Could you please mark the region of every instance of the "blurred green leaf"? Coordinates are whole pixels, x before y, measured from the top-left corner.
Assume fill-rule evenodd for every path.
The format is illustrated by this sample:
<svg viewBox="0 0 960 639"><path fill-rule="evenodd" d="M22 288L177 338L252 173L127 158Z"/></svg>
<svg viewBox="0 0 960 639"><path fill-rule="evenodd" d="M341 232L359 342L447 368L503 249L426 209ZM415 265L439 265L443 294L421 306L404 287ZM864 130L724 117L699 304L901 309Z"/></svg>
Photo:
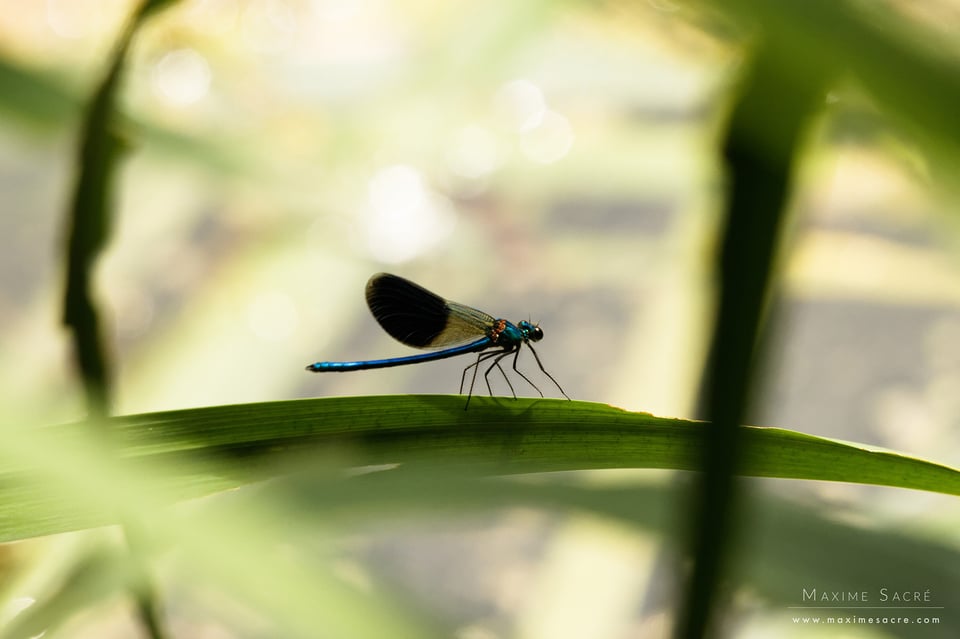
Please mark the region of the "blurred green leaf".
<svg viewBox="0 0 960 639"><path fill-rule="evenodd" d="M0 109L21 121L41 127L47 127L61 124L76 113L80 105L79 97L66 89L62 81L36 70L29 70L19 65L10 59L0 56Z"/></svg>
<svg viewBox="0 0 960 639"><path fill-rule="evenodd" d="M107 71L86 109L77 158L77 180L69 211L66 256L67 271L63 319L71 332L77 361L84 384L89 412L95 415L110 413L110 379L109 363L100 331L99 311L92 297L92 273L95 262L108 243L112 232L114 213L114 182L119 156L127 145L120 132L116 102L129 48L137 31L151 15L177 0L146 0L139 7L119 38Z"/></svg>
<svg viewBox="0 0 960 639"><path fill-rule="evenodd" d="M83 447L67 441L63 451L50 450L49 461L64 468L56 492L72 496L73 508L93 509L124 494L128 505L149 514L151 536L160 549L174 548L195 590L215 589L219 596L235 597L268 614L271 624L302 637L304 628L339 627L345 636L370 636L378 628L407 628L397 636L432 636L429 624L418 626L416 621L397 622L397 607L404 599L400 591L361 596L336 578L337 541L370 531L383 535L416 521L430 529L436 521L459 521L502 508L523 507L562 513L586 513L674 538L677 531L677 506L689 498L689 488L672 482L640 481L630 477L608 484L580 474L554 474L523 477L476 477L442 460L423 459L392 470L349 476L330 455L282 456L274 471L288 476L188 508L160 508L151 485L152 455L139 456L131 467L110 467L76 456ZM889 574L897 574L896 586L918 583L938 594L954 592L960 556L955 548L893 530L850 523L856 512L838 512L760 493L752 497L736 545L744 583L755 588L759 601L771 606L797 605L797 584L813 583L823 590L889 585ZM56 594L66 607L78 595L63 587ZM308 560L312 548L320 548L321 559ZM286 551L278 555L273 550L278 544ZM291 548L299 549L290 563ZM416 609L404 603L408 615Z"/></svg>
<svg viewBox="0 0 960 639"><path fill-rule="evenodd" d="M111 413L112 394L110 362L100 326L100 311L92 293L94 265L110 240L115 213L114 184L119 156L127 145L118 129L117 96L130 47L135 35L148 18L162 8L174 4L176 0L145 0L139 6L119 37L107 70L87 107L81 132L76 165L77 179L67 219L68 231L65 255L66 279L63 307L63 321L70 332L75 358L84 387L88 413L95 418ZM137 554L132 552L128 566L135 578L129 580L128 586L136 601L141 622L150 638L162 639L165 635L151 581ZM126 520L125 529L130 545L136 545L134 520Z"/></svg>
<svg viewBox="0 0 960 639"><path fill-rule="evenodd" d="M766 38L777 40L779 49L789 54L791 60L786 66L794 71L811 75L853 76L876 100L883 111L892 115L927 144L927 149L948 153L954 165L960 160L960 118L956 117L960 96L960 76L956 60L936 46L937 38L914 25L912 30L906 21L893 19L887 7L870 3L836 2L829 0L808 0L804 2L769 2L765 0L737 0L726 4L725 9L745 26L758 27ZM771 110L769 117L775 121L779 114Z"/></svg>
<svg viewBox="0 0 960 639"><path fill-rule="evenodd" d="M692 638L707 636L717 604L716 590L723 577L726 550L740 501L734 475L744 448L741 425L749 406L757 361L762 361L763 350L757 346L763 327L765 305L776 285L775 262L788 205L795 160L801 156L802 134L818 110L830 77L806 70L797 70L803 63L792 59L769 34L763 33L749 60L722 146L728 174L728 202L715 269L719 282L716 316L705 368L701 401L703 416L714 425L705 434L699 494L689 524L694 563L675 637Z"/></svg>
<svg viewBox="0 0 960 639"><path fill-rule="evenodd" d="M232 511L253 511L268 503L281 505L307 539L320 527L334 523L348 530L382 530L386 524L418 518L427 530L434 520L454 521L498 508L521 507L564 513L584 513L660 534L665 539L675 539L680 532L676 506L690 500L690 484L639 479L634 476L611 481L598 481L580 474L537 475L532 477L468 478L454 469L425 464L352 477L302 467L294 475L243 493L241 498L217 503L213 516ZM801 603L803 585L823 591L870 591L876 595L881 587L930 591L933 602L941 603L960 587L960 550L948 543L918 537L891 527L859 524L870 507L827 507L760 489L749 491L750 500L737 523L731 551L737 560L737 577L764 605L777 612ZM944 618L941 627L923 637L955 637L960 621ZM890 636L915 637L915 628L890 628ZM896 575L896 584L891 584L890 575Z"/></svg>
<svg viewBox="0 0 960 639"><path fill-rule="evenodd" d="M128 554L119 552L116 548L101 547L77 559L56 589L45 597L16 616L14 622L5 627L0 635L4 639L25 639L41 636L45 633L52 633L79 609L86 609L114 594L128 589L133 578L131 565Z"/></svg>

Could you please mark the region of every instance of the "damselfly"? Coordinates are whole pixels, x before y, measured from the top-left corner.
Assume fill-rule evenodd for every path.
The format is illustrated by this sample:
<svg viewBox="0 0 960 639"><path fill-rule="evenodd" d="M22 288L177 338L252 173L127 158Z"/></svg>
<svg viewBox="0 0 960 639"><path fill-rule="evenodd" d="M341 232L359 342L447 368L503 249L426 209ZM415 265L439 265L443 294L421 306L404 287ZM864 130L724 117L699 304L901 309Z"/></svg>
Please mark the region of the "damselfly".
<svg viewBox="0 0 960 639"><path fill-rule="evenodd" d="M392 274L380 273L371 277L366 286L366 300L371 313L385 331L403 344L422 349L444 349L416 355L386 359L343 362L316 362L305 369L314 372L341 372L390 367L438 360L470 353L478 353L477 360L463 371L460 388L461 395L468 371L473 370L465 410L469 405L480 364L491 361L483 374L489 393L493 395L488 374L495 368L501 372L515 399L517 393L499 362L513 353L512 369L542 396L542 392L517 366L521 345L528 345L541 371L556 385L565 398L570 399L557 382L544 368L532 344L543 339L543 330L526 319L514 324L504 319L498 319L471 307L447 300L408 280Z"/></svg>

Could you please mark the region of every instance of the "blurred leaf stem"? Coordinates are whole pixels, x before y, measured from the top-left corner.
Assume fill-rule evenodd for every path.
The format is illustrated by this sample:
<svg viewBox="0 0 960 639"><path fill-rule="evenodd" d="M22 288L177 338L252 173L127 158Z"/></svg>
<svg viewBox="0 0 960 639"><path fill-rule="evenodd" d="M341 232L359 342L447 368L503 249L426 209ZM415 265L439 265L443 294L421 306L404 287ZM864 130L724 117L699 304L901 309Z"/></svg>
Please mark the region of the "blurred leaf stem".
<svg viewBox="0 0 960 639"><path fill-rule="evenodd" d="M84 116L77 160L78 174L69 214L66 253L67 268L63 318L72 338L76 360L84 387L88 411L94 424L107 423L100 419L111 413L111 371L102 334L102 323L93 295L93 270L98 258L108 243L113 225L113 195L117 161L124 147L124 141L118 131L116 99L128 52L134 36L150 15L173 2L169 0L145 0L130 19L117 42L107 73L96 90ZM151 637L158 639L163 637L153 586L136 553L132 552L136 575L131 581L131 588L137 601L141 621ZM134 547L138 536L131 524L124 526L129 541Z"/></svg>
<svg viewBox="0 0 960 639"><path fill-rule="evenodd" d="M703 469L690 527L691 556L694 563L677 621L675 637L689 639L716 635L713 613L720 607L717 586L722 577L733 525L738 513L738 491L734 476L744 451L741 424L748 406L761 324L787 205L791 175L803 131L822 98L827 78L798 66L804 63L782 47L761 39L750 55L740 95L734 107L723 144L729 179L728 207L716 267L719 287L715 322L704 375L702 397L705 418L712 424L704 432Z"/></svg>

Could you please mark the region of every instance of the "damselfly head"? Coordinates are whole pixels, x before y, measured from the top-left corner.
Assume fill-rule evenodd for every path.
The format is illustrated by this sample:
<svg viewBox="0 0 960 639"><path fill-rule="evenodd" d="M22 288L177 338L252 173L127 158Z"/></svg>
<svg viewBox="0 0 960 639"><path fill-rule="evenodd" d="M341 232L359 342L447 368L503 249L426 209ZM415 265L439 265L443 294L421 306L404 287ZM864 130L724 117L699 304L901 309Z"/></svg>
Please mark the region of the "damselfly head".
<svg viewBox="0 0 960 639"><path fill-rule="evenodd" d="M523 334L525 339L536 342L541 340L543 337L543 332L539 325L526 320L523 320L519 322L518 326Z"/></svg>

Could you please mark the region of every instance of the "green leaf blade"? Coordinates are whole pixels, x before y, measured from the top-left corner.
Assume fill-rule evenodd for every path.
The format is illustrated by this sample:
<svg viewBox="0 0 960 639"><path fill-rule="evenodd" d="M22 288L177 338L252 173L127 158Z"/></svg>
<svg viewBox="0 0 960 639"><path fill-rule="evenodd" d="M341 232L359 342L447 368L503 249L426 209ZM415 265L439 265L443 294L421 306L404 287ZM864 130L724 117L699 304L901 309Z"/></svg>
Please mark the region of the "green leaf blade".
<svg viewBox="0 0 960 639"><path fill-rule="evenodd" d="M112 418L122 471L152 468L169 501L191 498L284 474L286 459L308 457L322 464L334 458L358 466L383 464L428 465L453 469L465 476L498 475L615 468L697 470L708 424L626 411L600 404L554 400L516 400L475 398L469 411L464 413L462 396L386 396L301 400L213 407ZM862 483L960 495L960 471L931 461L782 429L742 426L745 452L737 473L744 476ZM108 515L86 512L81 503L72 503L67 486L52 484L43 471L46 461L10 452L0 472L0 540L5 541L111 523ZM89 435L84 423L48 427L26 437L37 438L37 449L68 455Z"/></svg>

